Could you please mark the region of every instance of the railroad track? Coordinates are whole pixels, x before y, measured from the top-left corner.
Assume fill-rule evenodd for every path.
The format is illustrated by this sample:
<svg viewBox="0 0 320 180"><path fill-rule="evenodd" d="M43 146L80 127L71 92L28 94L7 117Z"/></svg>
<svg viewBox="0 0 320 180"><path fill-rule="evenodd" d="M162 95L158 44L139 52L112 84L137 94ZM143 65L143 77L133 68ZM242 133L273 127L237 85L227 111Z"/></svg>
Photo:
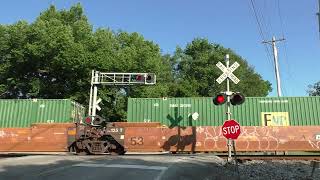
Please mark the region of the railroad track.
<svg viewBox="0 0 320 180"><path fill-rule="evenodd" d="M320 161L320 155L237 155L237 158L239 162L255 160L264 160L268 161L277 160L300 160L311 161L315 160L316 161ZM226 155L219 155L219 157L226 159L227 159L228 156Z"/></svg>

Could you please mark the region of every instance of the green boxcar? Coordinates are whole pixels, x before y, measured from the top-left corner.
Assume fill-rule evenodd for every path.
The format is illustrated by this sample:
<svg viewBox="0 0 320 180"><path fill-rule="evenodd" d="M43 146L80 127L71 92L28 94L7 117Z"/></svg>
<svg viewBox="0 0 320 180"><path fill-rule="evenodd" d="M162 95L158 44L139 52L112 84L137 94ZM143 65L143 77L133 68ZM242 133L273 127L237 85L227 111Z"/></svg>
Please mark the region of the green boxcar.
<svg viewBox="0 0 320 180"><path fill-rule="evenodd" d="M164 125L169 126L218 126L222 125L226 118L226 105L214 105L211 97L194 97L190 98L129 98L128 105L128 111L127 122L159 122ZM320 125L320 96L316 97L247 97L245 101L242 105L235 106L231 106L232 118L238 121L243 126L297 126Z"/></svg>
<svg viewBox="0 0 320 180"><path fill-rule="evenodd" d="M78 103L69 99L0 99L0 128L19 127L29 127L33 123L56 123L75 122L84 117L85 115L85 108Z"/></svg>

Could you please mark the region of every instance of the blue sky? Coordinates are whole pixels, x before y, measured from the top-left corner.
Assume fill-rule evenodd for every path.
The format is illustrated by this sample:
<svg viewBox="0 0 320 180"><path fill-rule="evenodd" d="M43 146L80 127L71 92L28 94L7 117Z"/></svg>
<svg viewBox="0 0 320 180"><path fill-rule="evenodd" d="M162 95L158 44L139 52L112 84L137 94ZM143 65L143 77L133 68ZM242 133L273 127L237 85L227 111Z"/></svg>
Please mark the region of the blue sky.
<svg viewBox="0 0 320 180"><path fill-rule="evenodd" d="M285 37L287 41L278 43L280 70L283 96L307 96L308 85L320 81L320 38L316 13L318 9L317 0L298 1L282 0L253 0L263 34L261 35L252 9L251 0L204 0L200 1L182 0L163 0L159 1L145 0L116 0L100 1L96 0L78 1L31 0L25 1L12 0L0 3L0 24L11 24L21 19L31 22L52 3L58 8L67 8L80 1L86 14L94 28L102 27L131 32L137 32L141 34L147 39L159 44L163 53L173 53L177 45L183 47L197 37L207 38L211 42L222 44L225 47L233 49L236 53L246 59L265 80L269 80L273 85L273 90L268 96L276 96L276 84L273 66L273 58L269 57L265 46L260 42L264 39L269 41L274 34L277 38ZM269 48L270 55L273 52Z"/></svg>

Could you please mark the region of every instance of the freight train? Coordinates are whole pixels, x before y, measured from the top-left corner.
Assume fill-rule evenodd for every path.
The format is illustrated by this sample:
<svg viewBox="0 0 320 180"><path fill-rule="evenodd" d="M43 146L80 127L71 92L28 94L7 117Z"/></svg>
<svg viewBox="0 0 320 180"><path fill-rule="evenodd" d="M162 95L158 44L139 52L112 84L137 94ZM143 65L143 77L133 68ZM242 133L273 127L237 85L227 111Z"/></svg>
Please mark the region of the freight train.
<svg viewBox="0 0 320 180"><path fill-rule="evenodd" d="M101 117L97 116L97 121L103 126L94 126L90 125L91 120L89 119L86 125L78 125L77 132L76 146L77 152L94 154L108 152L112 154L124 154L126 150L147 151L195 152L212 151L226 151L225 139L221 134L219 127L224 123L225 115L225 106L215 106L210 98L130 98L128 105L128 124L140 122L145 125L149 123L161 122L161 127L151 127L129 128L117 127L110 125L113 123L100 123ZM232 107L232 117L238 121L243 126L241 136L238 141L241 151L320 151L320 131L316 131L320 124L320 97L249 97L244 104Z"/></svg>
<svg viewBox="0 0 320 180"><path fill-rule="evenodd" d="M25 151L64 151L65 147L80 154L98 154L102 153L123 154L127 151L133 151L148 152L152 151L189 152L226 152L226 140L221 134L221 126L225 118L225 111L223 106L214 106L211 98L158 98L156 99L129 99L128 110L128 122L118 123L107 123L98 116L84 118L84 107L69 100L46 100L42 99L24 100L4 100L0 101L1 110L0 151L4 152ZM262 98L246 98L246 102L239 106L232 107L232 117L241 123L241 134L236 142L237 150L245 152L252 151L276 151L280 152L287 151L305 151L320 152L320 132L319 113L320 97L292 97L271 98L266 97ZM30 126L31 124L40 122L49 124L44 126ZM70 127L70 131L65 131L62 127ZM66 125L62 124L66 122L76 122ZM79 123L81 119L85 123ZM68 138L68 145L65 144ZM53 137L48 139L45 137Z"/></svg>
<svg viewBox="0 0 320 180"><path fill-rule="evenodd" d="M183 127L179 126L173 127L169 127L161 126L160 123L124 123L120 124L114 123L108 123L102 126L78 124L74 129L77 129L75 134L69 133L70 144L69 149L73 150L79 154L99 154L103 153L118 154L123 154L127 151L136 152L187 152L191 153L200 152L227 152L227 139L222 135L221 126L191 126ZM274 153L295 152L305 152L320 153L320 126L241 126L241 133L239 138L235 141L237 152L270 152Z"/></svg>

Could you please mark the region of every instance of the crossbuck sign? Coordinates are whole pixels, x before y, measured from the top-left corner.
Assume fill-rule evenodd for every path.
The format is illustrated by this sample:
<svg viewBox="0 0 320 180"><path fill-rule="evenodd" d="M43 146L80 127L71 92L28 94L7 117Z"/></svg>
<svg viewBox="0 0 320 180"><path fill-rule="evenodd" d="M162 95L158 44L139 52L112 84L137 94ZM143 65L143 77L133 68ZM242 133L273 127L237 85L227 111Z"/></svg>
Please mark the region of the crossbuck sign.
<svg viewBox="0 0 320 180"><path fill-rule="evenodd" d="M227 78L228 78L234 82L236 84L240 81L233 73L233 71L239 67L240 66L239 63L236 62L229 67L224 66L221 62L219 62L215 65L224 73L218 77L219 78L215 80L220 84Z"/></svg>

